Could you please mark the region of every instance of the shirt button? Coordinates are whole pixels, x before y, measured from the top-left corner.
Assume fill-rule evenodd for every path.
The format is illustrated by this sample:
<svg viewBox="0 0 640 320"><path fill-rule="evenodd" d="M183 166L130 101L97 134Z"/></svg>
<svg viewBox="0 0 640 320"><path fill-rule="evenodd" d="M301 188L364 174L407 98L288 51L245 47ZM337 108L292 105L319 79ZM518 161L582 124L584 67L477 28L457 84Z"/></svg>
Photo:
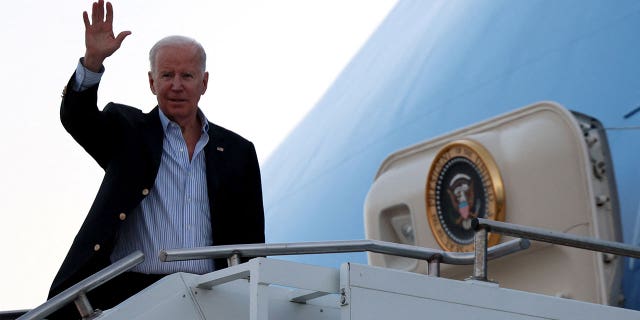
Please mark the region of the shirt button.
<svg viewBox="0 0 640 320"><path fill-rule="evenodd" d="M147 196L149 193L149 189L146 188L142 190L142 195Z"/></svg>
<svg viewBox="0 0 640 320"><path fill-rule="evenodd" d="M100 245L99 244L95 244L93 249L95 250L93 251L97 251L96 252L100 250Z"/></svg>
<svg viewBox="0 0 640 320"><path fill-rule="evenodd" d="M119 219L123 221L126 219L126 214L124 213L120 213L119 215Z"/></svg>

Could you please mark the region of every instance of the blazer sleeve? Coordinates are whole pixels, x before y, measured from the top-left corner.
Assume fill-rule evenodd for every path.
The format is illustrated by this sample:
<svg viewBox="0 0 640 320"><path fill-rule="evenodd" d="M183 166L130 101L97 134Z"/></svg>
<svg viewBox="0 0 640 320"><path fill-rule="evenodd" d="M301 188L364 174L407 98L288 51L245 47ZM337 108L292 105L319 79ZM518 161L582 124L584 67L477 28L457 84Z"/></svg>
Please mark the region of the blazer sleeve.
<svg viewBox="0 0 640 320"><path fill-rule="evenodd" d="M112 158L119 132L116 128L113 115L108 112L106 107L104 111L99 111L97 104L97 97L98 85L93 86L85 90L79 92L72 89L72 82L75 77L75 73L69 81L65 89L60 109L60 115L61 121L64 127L71 135L98 163L101 167L105 169Z"/></svg>

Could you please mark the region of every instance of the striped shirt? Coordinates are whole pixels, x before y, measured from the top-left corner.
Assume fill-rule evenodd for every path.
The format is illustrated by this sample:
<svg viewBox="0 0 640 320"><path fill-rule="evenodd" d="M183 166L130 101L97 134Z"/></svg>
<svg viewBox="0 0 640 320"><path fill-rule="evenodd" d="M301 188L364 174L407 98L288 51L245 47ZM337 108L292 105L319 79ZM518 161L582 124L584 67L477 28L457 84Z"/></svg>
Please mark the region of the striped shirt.
<svg viewBox="0 0 640 320"><path fill-rule="evenodd" d="M212 245L210 214L206 177L206 167L204 149L209 140L207 119L199 109L198 114L202 124L202 131L190 162L187 146L178 124L170 120L160 111L160 120L164 131L163 148L160 166L154 185L149 194L127 217L127 223L123 224L118 233L115 246L111 256L112 262L120 259L136 250L140 250L145 254L146 260L131 270L137 272L151 274L167 274L177 272L187 272L201 274L214 271L213 260L202 260L167 262L160 262L158 258L159 251L163 249L199 247ZM74 87L81 90L99 82L101 74L97 77L79 63L78 69L83 69L81 77L76 70L76 82Z"/></svg>

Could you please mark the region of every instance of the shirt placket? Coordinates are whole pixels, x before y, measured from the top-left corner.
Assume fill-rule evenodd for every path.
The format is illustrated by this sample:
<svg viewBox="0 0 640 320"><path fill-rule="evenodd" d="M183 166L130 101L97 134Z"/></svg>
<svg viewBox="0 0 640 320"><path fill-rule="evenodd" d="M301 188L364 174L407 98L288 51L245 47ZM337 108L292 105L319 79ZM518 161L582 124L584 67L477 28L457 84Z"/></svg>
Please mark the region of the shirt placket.
<svg viewBox="0 0 640 320"><path fill-rule="evenodd" d="M191 165L189 159L188 149L186 143L178 126L174 123L170 124L171 129L170 133L171 137L171 144L176 153L179 166L182 173L180 176L184 179L181 183L182 194L180 196L180 205L178 206L182 212L176 212L177 216L177 219L182 225L180 229L182 230L181 243L181 247L191 247L193 242L192 222L191 215L193 211L193 176L191 173Z"/></svg>

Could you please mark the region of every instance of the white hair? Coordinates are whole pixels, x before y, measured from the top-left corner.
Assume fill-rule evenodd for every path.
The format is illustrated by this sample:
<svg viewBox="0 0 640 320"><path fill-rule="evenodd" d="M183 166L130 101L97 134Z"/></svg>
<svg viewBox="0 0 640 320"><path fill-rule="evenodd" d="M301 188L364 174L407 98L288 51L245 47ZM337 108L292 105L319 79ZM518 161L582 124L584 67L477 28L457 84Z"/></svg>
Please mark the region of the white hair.
<svg viewBox="0 0 640 320"><path fill-rule="evenodd" d="M184 36L175 35L166 37L160 40L153 46L149 52L149 57L151 72L155 71L155 60L158 52L161 48L169 46L186 45L190 45L194 46L197 50L198 55L200 59L201 70L206 72L206 54L204 49L201 44L194 39Z"/></svg>

